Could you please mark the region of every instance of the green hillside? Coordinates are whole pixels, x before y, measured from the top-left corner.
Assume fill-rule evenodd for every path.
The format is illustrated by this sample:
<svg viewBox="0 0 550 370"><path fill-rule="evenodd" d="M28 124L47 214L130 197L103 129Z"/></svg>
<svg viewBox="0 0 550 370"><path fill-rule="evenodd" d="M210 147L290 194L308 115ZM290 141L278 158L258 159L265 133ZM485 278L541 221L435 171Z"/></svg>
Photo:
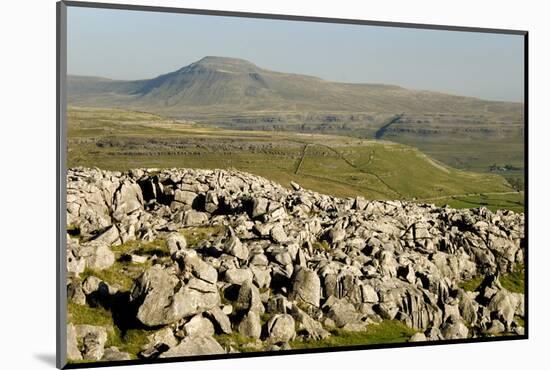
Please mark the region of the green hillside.
<svg viewBox="0 0 550 370"><path fill-rule="evenodd" d="M461 197L468 197L468 202L462 202L462 207L474 207L482 204L491 208L506 208L522 210L523 204L508 183L500 176L493 174L483 174L457 170L437 162L413 147L384 141L365 140L341 136L295 133L227 130L189 122L178 122L151 114L108 109L70 107L68 114L69 121L68 133L69 140L68 155L69 166L85 166L116 170L122 170L139 167L169 168L174 167L218 168L233 168L263 176L287 186L293 180L305 187L322 193L340 196L351 196L362 195L370 199L414 199L440 203L456 202ZM498 201L494 205L486 200L471 201L481 193L499 194ZM507 203L505 198L515 196L513 203Z"/></svg>

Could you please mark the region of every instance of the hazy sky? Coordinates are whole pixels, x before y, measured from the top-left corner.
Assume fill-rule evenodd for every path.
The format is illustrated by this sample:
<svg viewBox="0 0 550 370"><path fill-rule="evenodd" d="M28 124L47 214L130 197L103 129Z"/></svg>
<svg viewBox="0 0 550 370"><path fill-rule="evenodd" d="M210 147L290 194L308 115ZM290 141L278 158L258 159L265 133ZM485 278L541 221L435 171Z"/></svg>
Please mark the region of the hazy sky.
<svg viewBox="0 0 550 370"><path fill-rule="evenodd" d="M330 81L394 84L410 88L433 90L494 100L523 101L524 79L523 36L511 35L412 29L241 18L68 7L68 73L73 74L107 77L117 79L142 79L173 71L209 55L233 57L247 59L260 67L277 71L314 75Z"/></svg>

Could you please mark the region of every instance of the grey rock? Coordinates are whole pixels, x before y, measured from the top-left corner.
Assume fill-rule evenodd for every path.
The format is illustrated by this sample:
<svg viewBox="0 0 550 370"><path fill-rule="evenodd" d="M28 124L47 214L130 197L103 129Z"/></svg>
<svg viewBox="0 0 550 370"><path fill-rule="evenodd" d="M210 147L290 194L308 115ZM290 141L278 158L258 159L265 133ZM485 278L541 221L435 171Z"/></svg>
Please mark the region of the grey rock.
<svg viewBox="0 0 550 370"><path fill-rule="evenodd" d="M190 210L185 213L183 223L186 226L199 226L207 223L209 219L209 217L208 213L195 211L194 210Z"/></svg>
<svg viewBox="0 0 550 370"><path fill-rule="evenodd" d="M210 318L219 332L226 334L232 333L231 322L227 315L220 307L215 307L206 313Z"/></svg>
<svg viewBox="0 0 550 370"><path fill-rule="evenodd" d="M241 310L245 310L257 312L261 314L265 312L265 309L261 300L259 289L250 281L246 279L242 284L239 289L238 296L236 303L237 307Z"/></svg>
<svg viewBox="0 0 550 370"><path fill-rule="evenodd" d="M218 274L215 268L208 263L204 261L193 251L185 254L183 260L184 270L189 272L197 278L209 283L213 284L217 282L218 278Z"/></svg>
<svg viewBox="0 0 550 370"><path fill-rule="evenodd" d="M82 358L88 360L99 360L103 357L104 351L104 346L107 340L107 333L105 328L101 326L83 325L77 325L75 326L77 338L82 341Z"/></svg>
<svg viewBox="0 0 550 370"><path fill-rule="evenodd" d="M238 333L246 337L253 338L260 338L261 332L261 325L259 313L256 311L249 311L243 318L240 322L238 326Z"/></svg>
<svg viewBox="0 0 550 370"><path fill-rule="evenodd" d="M86 267L87 267L93 270L102 270L106 269L110 267L114 264L115 260L115 255L111 250L106 244L94 242L91 242L86 245L80 250L80 254L85 260Z"/></svg>
<svg viewBox="0 0 550 370"><path fill-rule="evenodd" d="M423 342L428 340L425 334L423 333L415 333L409 338L409 342Z"/></svg>
<svg viewBox="0 0 550 370"><path fill-rule="evenodd" d="M361 197L344 199L315 193L291 183L292 190L253 175L236 171L188 169L137 169L123 173L77 168L67 170L67 224L80 232L80 238L68 237L67 246L68 298L77 303L110 297L117 289L92 278L81 287L72 281L87 268L94 270L109 268L115 260L110 245L133 240L145 242L165 237L173 260L152 256L147 259L164 272L137 279L131 301L138 306L138 315L152 326L169 326L179 335L185 335L184 325L193 317L201 313L213 323L219 334L231 331L228 314L236 320L252 311L261 314L267 308L270 314L291 314L304 338L324 336L322 325L362 331L367 323L394 318L425 334L427 340L472 336L504 330L511 334L521 332L517 318L525 315L524 295L507 292L498 281L498 274L510 273L516 264L524 261L524 215L506 211L493 212L486 209L459 210L403 201L369 201ZM193 250L177 232L185 224L194 225L225 225L230 234L213 236ZM233 307L227 304L221 309L219 291L236 284L241 286ZM463 292L458 284L481 273L489 277L476 292ZM153 359L168 349L162 343L139 355ZM144 260L130 253L125 256L138 263ZM256 350L266 347L259 341L250 345ZM317 242L327 239L330 248L319 246ZM307 310L296 314L294 306ZM277 287L277 295L267 288ZM321 280L318 289L315 275ZM94 348L92 337L87 343ZM174 197L170 205L164 201ZM143 194L148 199L144 207Z"/></svg>
<svg viewBox="0 0 550 370"><path fill-rule="evenodd" d="M266 198L260 198L262 197L253 199L252 212L252 218L256 218L263 215L267 213L268 201Z"/></svg>
<svg viewBox="0 0 550 370"><path fill-rule="evenodd" d="M184 331L187 336L200 335L210 336L214 335L215 331L214 332L214 327L211 321L206 318L201 315L203 314L198 314L191 318L184 326Z"/></svg>
<svg viewBox="0 0 550 370"><path fill-rule="evenodd" d="M221 354L225 353L223 348L215 339L210 336L195 335L195 336L186 337L176 346L161 354L160 358L207 355Z"/></svg>
<svg viewBox="0 0 550 370"><path fill-rule="evenodd" d="M177 189L176 189L174 193L174 201L187 205L192 206L195 200L198 196L199 195L193 192Z"/></svg>
<svg viewBox="0 0 550 370"><path fill-rule="evenodd" d="M464 339L468 337L469 330L461 319L457 319L455 320L449 320L442 325L441 329L441 333L444 339Z"/></svg>
<svg viewBox="0 0 550 370"><path fill-rule="evenodd" d="M78 277L80 273L83 273L86 267L86 260L79 255L78 252L73 249L68 249L67 254L66 263L68 275L72 275Z"/></svg>
<svg viewBox="0 0 550 370"><path fill-rule="evenodd" d="M360 320L361 316L356 310L354 306L345 299L340 299L342 300L335 299L335 303L331 305L329 310L327 316L334 321L337 327L342 327L347 324L356 322Z"/></svg>
<svg viewBox="0 0 550 370"><path fill-rule="evenodd" d="M94 239L96 242L108 245L116 245L121 244L121 241L119 232L116 226L112 225L114 226L111 226L105 231Z"/></svg>
<svg viewBox="0 0 550 370"><path fill-rule="evenodd" d="M86 303L86 296L82 288L82 284L77 280L72 280L67 286L67 299L71 302L80 305L85 305Z"/></svg>
<svg viewBox="0 0 550 370"><path fill-rule="evenodd" d="M253 274L250 269L246 269L242 268L240 269L236 268L232 268L225 271L225 281L231 284L235 284L240 285L245 281L252 281L253 277Z"/></svg>
<svg viewBox="0 0 550 370"><path fill-rule="evenodd" d="M102 297L106 297L110 295L113 295L117 293L118 289L112 287L102 280L93 275L87 277L82 284L82 289L84 294L88 296L95 293Z"/></svg>
<svg viewBox="0 0 550 370"><path fill-rule="evenodd" d="M166 238L166 242L169 249L171 255L173 255L179 252L184 250L187 246L187 242L185 237L182 234L175 232L169 234Z"/></svg>
<svg viewBox="0 0 550 370"><path fill-rule="evenodd" d="M271 273L270 269L266 268L258 267L253 265L249 267L251 272L252 272L253 276L253 280L256 285L260 288L267 288L270 286L271 280Z"/></svg>
<svg viewBox="0 0 550 370"><path fill-rule="evenodd" d="M309 304L315 307L319 307L320 302L321 286L320 280L316 272L305 268L300 268L295 274L293 278L291 294L290 295L291 299Z"/></svg>
<svg viewBox="0 0 550 370"><path fill-rule="evenodd" d="M276 224L270 231L270 235L274 242L279 243L284 243L288 241L288 237L282 225L280 224Z"/></svg>
<svg viewBox="0 0 550 370"><path fill-rule="evenodd" d="M492 320L488 328L483 331L484 334L495 335L501 334L502 333L506 331L506 328L504 324L497 320Z"/></svg>
<svg viewBox="0 0 550 370"><path fill-rule="evenodd" d="M236 257L241 260L247 260L249 255L248 248L244 245L242 243L239 238L232 234L228 239L224 245L224 252L228 254Z"/></svg>
<svg viewBox="0 0 550 370"><path fill-rule="evenodd" d="M287 314L277 314L270 319L267 324L268 342L272 343L287 342L295 338L295 322L292 316Z"/></svg>
<svg viewBox="0 0 550 370"><path fill-rule="evenodd" d="M104 352L103 356L101 360L104 361L124 361L129 360L131 359L130 354L125 352L121 352L117 347L112 346L110 347L105 349Z"/></svg>
<svg viewBox="0 0 550 370"><path fill-rule="evenodd" d="M147 343L142 347L142 351L140 352L140 356L144 358L153 358L158 357L161 353L166 351L171 348L176 346L178 342L171 328L170 327L166 327L151 334L147 337Z"/></svg>
<svg viewBox="0 0 550 370"><path fill-rule="evenodd" d="M127 215L137 210L143 209L143 198L142 194L141 189L136 183L129 180L125 180L122 184L118 191L115 193L113 205L114 210L113 215L113 219L120 221Z"/></svg>
<svg viewBox="0 0 550 370"><path fill-rule="evenodd" d="M168 273L157 265L145 271L137 280L132 290L131 297L131 301L142 301L138 309L137 316L138 320L145 325L153 327L155 326L171 324L177 321L183 317L175 305L174 302L175 289L179 281L177 277Z"/></svg>
<svg viewBox="0 0 550 370"><path fill-rule="evenodd" d="M357 210L361 211L367 208L368 203L365 199L364 197L359 196L355 198L354 208Z"/></svg>
<svg viewBox="0 0 550 370"><path fill-rule="evenodd" d="M290 184L293 190L298 191L302 189L300 185L297 183L293 181L291 181Z"/></svg>
<svg viewBox="0 0 550 370"><path fill-rule="evenodd" d="M69 323L67 326L67 359L73 361L82 360L82 356L78 347L77 335L76 330L73 324Z"/></svg>
<svg viewBox="0 0 550 370"><path fill-rule="evenodd" d="M175 294L173 303L175 312L177 312L177 317L183 318L207 311L219 305L221 300L219 293L215 285L207 283L201 280L193 279L188 282L188 284L182 287L179 292Z"/></svg>
<svg viewBox="0 0 550 370"><path fill-rule="evenodd" d="M488 305L488 309L496 314L503 322L508 329L512 323L514 318L515 310L517 303L514 296L504 289L499 291L493 296Z"/></svg>
<svg viewBox="0 0 550 370"><path fill-rule="evenodd" d="M424 333L426 337L429 341L441 340L444 339L444 338L439 328L435 327L430 327L432 328L427 329L425 333Z"/></svg>
<svg viewBox="0 0 550 370"><path fill-rule="evenodd" d="M330 333L324 329L322 324L312 318L305 312L295 305L293 304L291 314L295 320L298 324L298 331L304 331L310 339L317 340L324 339L330 336Z"/></svg>
<svg viewBox="0 0 550 370"><path fill-rule="evenodd" d="M376 291L372 286L365 283L366 284L361 284L362 300L363 302L368 303L378 303L379 300L378 295Z"/></svg>

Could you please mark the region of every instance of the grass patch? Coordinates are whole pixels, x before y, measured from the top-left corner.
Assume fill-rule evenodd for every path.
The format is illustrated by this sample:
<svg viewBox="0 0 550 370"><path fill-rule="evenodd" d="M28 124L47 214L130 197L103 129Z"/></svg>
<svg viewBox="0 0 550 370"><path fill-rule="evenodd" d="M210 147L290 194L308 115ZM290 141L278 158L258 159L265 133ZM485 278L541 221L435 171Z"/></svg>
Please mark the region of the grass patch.
<svg viewBox="0 0 550 370"><path fill-rule="evenodd" d="M525 327L525 322L523 318L519 316L515 315L517 316L514 316L514 320L516 321L519 326L524 327Z"/></svg>
<svg viewBox="0 0 550 370"><path fill-rule="evenodd" d="M124 243L120 245L111 247L111 249L115 254L117 258L121 257L123 254L127 254L150 255L148 256L157 255L159 258L170 254L165 240L161 238L158 238L150 242L144 242L135 240Z"/></svg>
<svg viewBox="0 0 550 370"><path fill-rule="evenodd" d="M84 280L90 276L94 276L104 281L110 285L118 288L123 291L129 291L132 287L135 278L136 278L143 272L146 267L145 265L150 265L150 263L146 263L136 268L132 268L129 263L116 262L110 267L103 270L95 270L87 268L85 270L81 275L82 280Z"/></svg>
<svg viewBox="0 0 550 370"><path fill-rule="evenodd" d="M72 303L68 303L68 321L75 325L89 325L106 327L108 335L105 347L115 346L121 351L129 353L132 358L136 358L141 349L147 342L147 336L151 334L151 331L142 329L129 329L123 335L112 319L111 312L102 307L90 307L86 305L79 305Z"/></svg>
<svg viewBox="0 0 550 370"><path fill-rule="evenodd" d="M68 317L68 321L76 325L83 325L112 326L114 325L111 313L107 310L101 307L90 307L86 305L80 305L70 302L69 301L67 308Z"/></svg>
<svg viewBox="0 0 550 370"><path fill-rule="evenodd" d="M129 329L123 335L120 331L115 325L114 327L114 332L108 336L108 339L105 345L105 349L111 346L117 347L120 351L129 353L131 358L137 358L137 354L142 351L142 347L148 343L147 337L152 333L152 331L140 329Z"/></svg>
<svg viewBox="0 0 550 370"><path fill-rule="evenodd" d="M301 341L297 340L290 342L291 348L296 349L321 348L345 346L350 346L374 344L387 343L400 343L407 342L412 335L416 333L415 329L410 328L400 321L392 320L387 320L377 324L370 324L365 331L355 332L351 332L338 329L331 330L331 336L322 340Z"/></svg>
<svg viewBox="0 0 550 370"><path fill-rule="evenodd" d="M260 320L262 327L267 324L267 322L275 315L271 313L264 313L260 315Z"/></svg>
<svg viewBox="0 0 550 370"><path fill-rule="evenodd" d="M138 278L145 270L152 266L152 261L149 260L142 264L138 264L132 263L121 258L124 254L133 254L150 256L156 256L161 259L168 259L169 252L165 240L160 238L150 242L131 241L111 248L115 255L116 262L108 268L103 270L95 270L87 268L81 275L82 281L89 276L95 276L113 286L117 287L123 291L128 291L132 288L134 280Z"/></svg>
<svg viewBox="0 0 550 370"><path fill-rule="evenodd" d="M190 227L179 230L179 233L183 235L186 239L188 248L193 248L197 246L200 242L211 237L220 235L226 232L226 227L223 225L213 225L215 226L195 227Z"/></svg>
<svg viewBox="0 0 550 370"><path fill-rule="evenodd" d="M483 276L477 276L473 278L472 279L463 281L458 284L460 288L461 288L466 291L474 291L479 287L482 282L484 278Z"/></svg>
<svg viewBox="0 0 550 370"><path fill-rule="evenodd" d="M519 293L525 293L525 272L524 265L519 265L515 267L514 272L504 275L500 279L502 286L506 289L512 292Z"/></svg>
<svg viewBox="0 0 550 370"><path fill-rule="evenodd" d="M323 241L315 241L312 245L312 246L314 250L323 251L327 252L330 251L330 246L326 240L321 240Z"/></svg>
<svg viewBox="0 0 550 370"><path fill-rule="evenodd" d="M501 209L507 209L519 213L524 212L525 201L524 192L515 192L517 193L491 195L483 194L464 196L456 196L435 200L435 204L441 206L446 204L454 208L473 208L484 207L494 212L495 211Z"/></svg>
<svg viewBox="0 0 550 370"><path fill-rule="evenodd" d="M253 346L252 344L256 343L256 339L254 339L243 336L236 332L229 334L223 334L215 335L214 337L222 347L226 348L231 346L240 352L257 352L262 350L261 348Z"/></svg>
<svg viewBox="0 0 550 370"><path fill-rule="evenodd" d="M525 293L525 270L523 264L519 264L515 266L515 267L513 272L506 274L500 275L499 280L503 288L507 289L508 291L518 293ZM459 287L467 291L475 291L479 287L483 280L485 276L477 276L473 278L459 283Z"/></svg>

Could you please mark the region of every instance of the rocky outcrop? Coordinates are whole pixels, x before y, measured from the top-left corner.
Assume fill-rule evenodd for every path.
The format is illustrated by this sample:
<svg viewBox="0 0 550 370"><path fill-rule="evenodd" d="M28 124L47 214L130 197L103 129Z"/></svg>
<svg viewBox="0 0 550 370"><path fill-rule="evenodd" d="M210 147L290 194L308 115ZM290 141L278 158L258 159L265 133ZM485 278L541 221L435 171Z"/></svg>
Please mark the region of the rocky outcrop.
<svg viewBox="0 0 550 370"><path fill-rule="evenodd" d="M285 349L292 340L320 340L329 336L332 328L354 331L366 330L367 325L385 320L399 320L417 331L410 341L450 339L523 332L524 298L522 294L508 292L499 282L498 275L512 272L524 259L524 216L510 211L492 212L484 208L467 210L401 201L370 201L363 198L337 198L309 191L294 183L289 189L259 177L237 171L184 169L158 170L137 169L126 173L77 168L68 170L68 228L79 237L69 236L67 248L68 288L72 301L83 306L91 296L117 294L117 290L93 276L79 282L79 276L85 269L98 270L110 268L115 261L111 247L133 240L144 242L163 239L168 250L163 260L134 255L131 260L145 265L143 273L135 279L127 304L138 322L151 330L159 330L138 355L146 358L225 353L236 349L216 340L218 335L236 333L259 343L260 348ZM97 331L69 326L68 331L70 359L125 358L116 348L104 348L105 336ZM190 244L180 230L215 227L222 231L220 235ZM476 276L486 276L476 292L465 292L459 285Z"/></svg>

